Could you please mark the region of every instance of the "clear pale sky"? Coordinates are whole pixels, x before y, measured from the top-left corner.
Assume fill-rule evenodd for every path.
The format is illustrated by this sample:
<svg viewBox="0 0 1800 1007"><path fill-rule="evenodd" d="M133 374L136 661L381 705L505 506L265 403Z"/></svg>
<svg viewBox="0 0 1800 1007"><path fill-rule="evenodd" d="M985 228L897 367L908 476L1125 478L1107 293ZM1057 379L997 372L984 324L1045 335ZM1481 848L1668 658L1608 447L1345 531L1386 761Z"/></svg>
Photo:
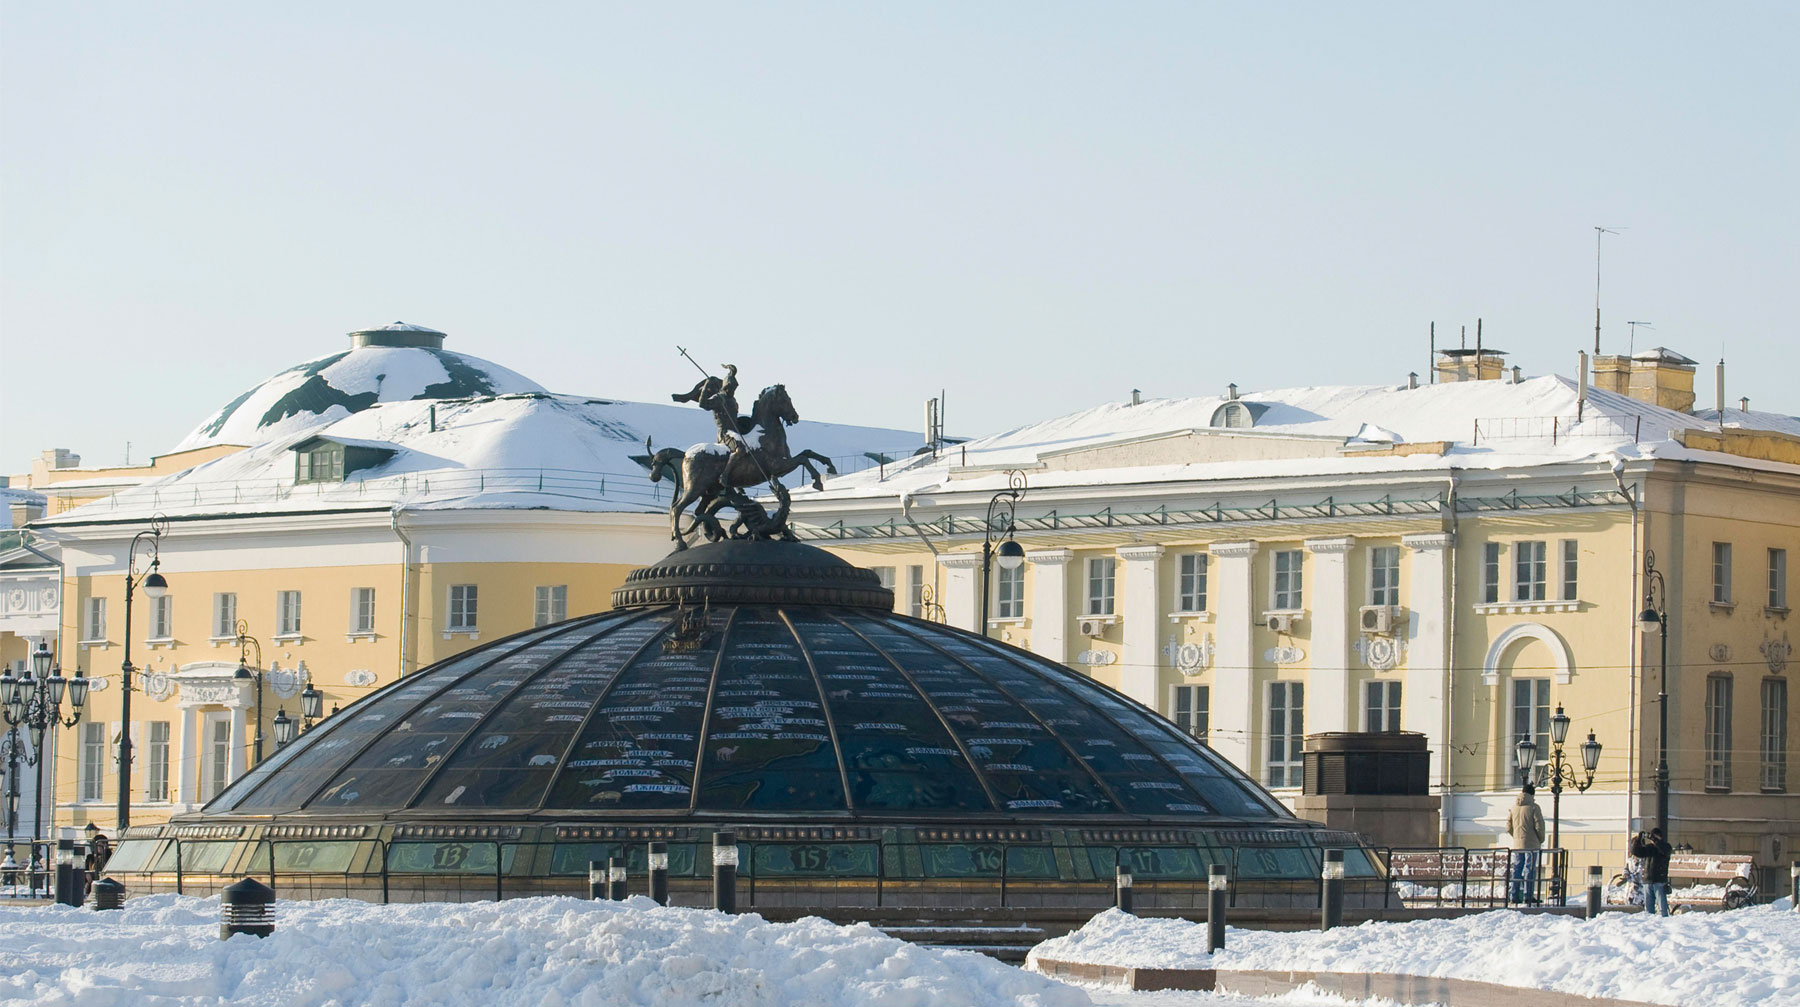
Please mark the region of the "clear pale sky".
<svg viewBox="0 0 1800 1007"><path fill-rule="evenodd" d="M1593 338L1595 224L1626 227L1604 249L1605 350L1625 350L1628 319L1655 322L1637 344L1666 344L1702 361L1700 404L1712 405L1710 364L1728 358L1727 398L1800 414L1800 71L1800 4L885 4L5 3L0 4L0 473L22 471L38 450L68 446L96 465L168 450L209 412L277 369L346 347L345 331L400 319L447 330L450 348L493 359L560 391L654 400L693 381L678 342L709 364L738 362L750 387L785 380L805 417L917 428L924 398L946 388L951 433L985 433L1112 399L1314 384L1398 382L1426 365L1428 322L1445 342L1483 316L1488 340L1531 373L1568 373Z"/></svg>

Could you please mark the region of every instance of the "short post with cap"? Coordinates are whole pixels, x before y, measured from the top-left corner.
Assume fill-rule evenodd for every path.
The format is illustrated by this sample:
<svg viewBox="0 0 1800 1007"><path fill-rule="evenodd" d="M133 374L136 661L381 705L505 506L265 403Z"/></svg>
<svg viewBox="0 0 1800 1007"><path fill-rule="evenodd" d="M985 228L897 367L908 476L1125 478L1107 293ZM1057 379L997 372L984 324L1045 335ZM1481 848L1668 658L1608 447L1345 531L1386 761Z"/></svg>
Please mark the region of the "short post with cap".
<svg viewBox="0 0 1800 1007"><path fill-rule="evenodd" d="M730 830L720 830L714 832L712 853L714 872L713 906L716 910L729 914L736 913L736 883L739 860L735 832Z"/></svg>
<svg viewBox="0 0 1800 1007"><path fill-rule="evenodd" d="M259 937L270 936L274 929L274 907L276 895L273 889L251 878L247 877L223 889L221 896L221 917L220 940L229 940L234 934L247 934Z"/></svg>
<svg viewBox="0 0 1800 1007"><path fill-rule="evenodd" d="M1115 888L1116 892L1116 907L1121 911L1128 914L1133 912L1133 885L1134 879L1130 870L1124 864L1118 864L1116 868Z"/></svg>
<svg viewBox="0 0 1800 1007"><path fill-rule="evenodd" d="M122 908L126 892L124 885L113 878L103 878L93 884L92 891L94 899L94 906L97 911L116 910Z"/></svg>
<svg viewBox="0 0 1800 1007"><path fill-rule="evenodd" d="M649 844L648 859L650 898L660 905L668 905L668 856L666 842L654 841Z"/></svg>
<svg viewBox="0 0 1800 1007"><path fill-rule="evenodd" d="M1211 864L1209 872L1208 884L1209 892L1208 919L1208 953L1224 950L1229 879L1227 867L1222 864Z"/></svg>
<svg viewBox="0 0 1800 1007"><path fill-rule="evenodd" d="M1344 862L1344 851L1340 849L1326 849L1324 853L1322 872L1321 915L1320 931L1327 931L1342 924L1345 867Z"/></svg>
<svg viewBox="0 0 1800 1007"><path fill-rule="evenodd" d="M619 857L609 857L607 869L608 879L608 899L614 901L624 901L627 897L627 871L624 863Z"/></svg>
<svg viewBox="0 0 1800 1007"><path fill-rule="evenodd" d="M1600 915L1603 896L1603 870L1602 865L1589 865L1588 872L1588 879L1586 913L1586 919L1597 919Z"/></svg>
<svg viewBox="0 0 1800 1007"><path fill-rule="evenodd" d="M592 900L601 900L604 896L604 889L607 879L607 869L598 861L590 860L588 864L588 897Z"/></svg>
<svg viewBox="0 0 1800 1007"><path fill-rule="evenodd" d="M1790 870L1791 888L1790 894L1793 911L1800 912L1800 859L1792 862Z"/></svg>

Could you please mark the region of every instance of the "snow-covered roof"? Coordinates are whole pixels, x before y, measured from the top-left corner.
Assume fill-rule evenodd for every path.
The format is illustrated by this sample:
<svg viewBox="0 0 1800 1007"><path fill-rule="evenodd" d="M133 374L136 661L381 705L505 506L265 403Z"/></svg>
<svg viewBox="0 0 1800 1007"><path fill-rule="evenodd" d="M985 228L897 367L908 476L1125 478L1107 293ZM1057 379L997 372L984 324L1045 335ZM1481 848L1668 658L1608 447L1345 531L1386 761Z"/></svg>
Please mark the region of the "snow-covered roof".
<svg viewBox="0 0 1800 1007"><path fill-rule="evenodd" d="M1800 417L1772 412L1726 408L1724 412L1724 425L1729 428L1772 431L1800 437ZM1716 409L1695 410L1695 418L1709 426L1715 426L1719 423L1720 411Z"/></svg>

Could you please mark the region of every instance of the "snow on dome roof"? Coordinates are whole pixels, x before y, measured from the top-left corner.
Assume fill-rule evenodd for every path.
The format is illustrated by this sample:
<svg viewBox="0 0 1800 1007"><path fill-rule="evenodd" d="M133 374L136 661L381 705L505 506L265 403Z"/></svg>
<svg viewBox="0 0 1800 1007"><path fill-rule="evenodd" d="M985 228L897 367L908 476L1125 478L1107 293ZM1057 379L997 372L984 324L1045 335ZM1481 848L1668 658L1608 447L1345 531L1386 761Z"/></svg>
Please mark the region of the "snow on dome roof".
<svg viewBox="0 0 1800 1007"><path fill-rule="evenodd" d="M175 448L178 452L218 444L252 445L339 420L380 403L430 399L448 399L546 391L541 385L511 370L479 358L442 349L446 334L438 330L398 321L389 325L350 332L351 349L310 360L280 373L246 391L207 418Z"/></svg>

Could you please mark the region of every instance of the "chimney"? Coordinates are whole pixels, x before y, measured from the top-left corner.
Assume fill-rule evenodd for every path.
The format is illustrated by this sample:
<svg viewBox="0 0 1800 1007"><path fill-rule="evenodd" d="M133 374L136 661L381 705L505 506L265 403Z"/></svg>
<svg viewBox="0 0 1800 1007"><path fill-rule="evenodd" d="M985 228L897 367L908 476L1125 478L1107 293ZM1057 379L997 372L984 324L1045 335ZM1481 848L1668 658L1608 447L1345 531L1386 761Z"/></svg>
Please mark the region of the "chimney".
<svg viewBox="0 0 1800 1007"><path fill-rule="evenodd" d="M1721 358L1716 365L1715 376L1715 406L1717 414L1722 422L1725 406L1725 361Z"/></svg>
<svg viewBox="0 0 1800 1007"><path fill-rule="evenodd" d="M23 498L15 498L9 502L11 522L11 527L16 528L22 527L28 523L43 517L45 512L45 504L41 499Z"/></svg>
<svg viewBox="0 0 1800 1007"><path fill-rule="evenodd" d="M1588 388L1589 376L1588 366L1589 362L1588 352L1584 350L1578 352L1578 420L1584 416Z"/></svg>
<svg viewBox="0 0 1800 1007"><path fill-rule="evenodd" d="M1522 368L1519 364L1512 367L1512 384L1518 384L1523 381Z"/></svg>
<svg viewBox="0 0 1800 1007"><path fill-rule="evenodd" d="M1416 389L1419 387L1418 376L1419 378L1418 372L1414 371L1415 372L1409 372L1409 389Z"/></svg>
<svg viewBox="0 0 1800 1007"><path fill-rule="evenodd" d="M1621 391L1634 399L1677 411L1691 412L1695 403L1694 380L1697 365L1695 361L1664 346L1634 353L1630 358L1609 356L1596 358L1596 386ZM1616 381L1620 387L1612 388L1607 385L1608 380Z"/></svg>
<svg viewBox="0 0 1800 1007"><path fill-rule="evenodd" d="M1746 397L1741 397L1740 402L1740 410L1743 412L1748 413L1750 409L1750 400Z"/></svg>
<svg viewBox="0 0 1800 1007"><path fill-rule="evenodd" d="M1235 400L1239 398L1238 386L1234 383L1230 383L1228 386L1228 400Z"/></svg>
<svg viewBox="0 0 1800 1007"><path fill-rule="evenodd" d="M1131 390L1131 405L1136 406L1141 404L1141 391L1135 388Z"/></svg>
<svg viewBox="0 0 1800 1007"><path fill-rule="evenodd" d="M1446 349L1438 352L1435 368L1438 383L1502 379L1505 374L1505 351L1481 348L1474 349Z"/></svg>

